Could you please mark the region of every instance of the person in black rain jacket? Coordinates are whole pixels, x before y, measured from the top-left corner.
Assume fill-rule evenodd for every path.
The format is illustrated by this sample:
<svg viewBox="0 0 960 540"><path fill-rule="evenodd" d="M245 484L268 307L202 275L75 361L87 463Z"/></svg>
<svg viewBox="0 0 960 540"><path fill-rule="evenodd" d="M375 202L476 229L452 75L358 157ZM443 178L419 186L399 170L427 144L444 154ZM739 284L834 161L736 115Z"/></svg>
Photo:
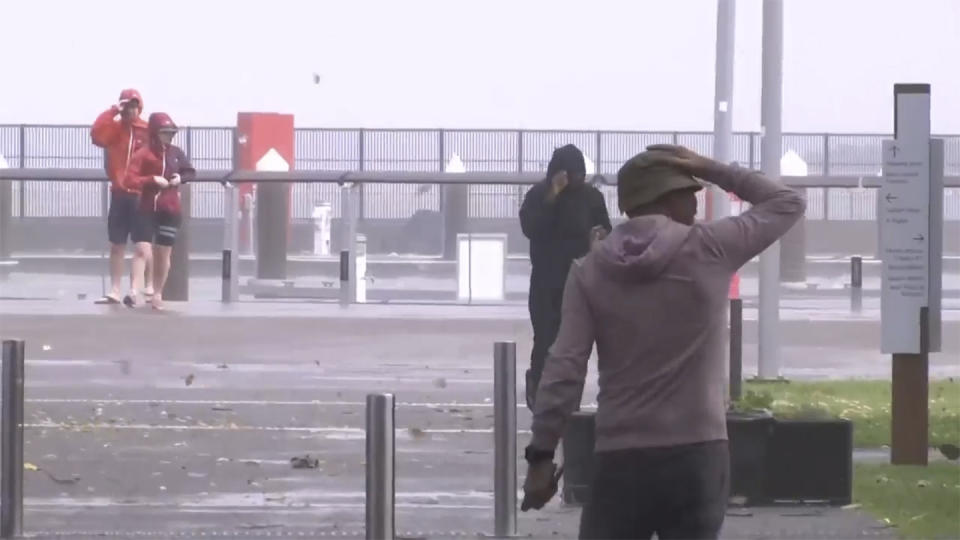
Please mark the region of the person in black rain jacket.
<svg viewBox="0 0 960 540"><path fill-rule="evenodd" d="M588 254L594 236L604 236L612 229L603 195L598 189L586 183L585 161L582 152L571 143L555 150L548 165L546 178L528 191L520 209L521 230L530 241L530 256L532 267L528 303L534 337L530 368L526 374L526 398L528 407L532 409L547 353L559 331L562 296L569 269L573 261Z"/></svg>

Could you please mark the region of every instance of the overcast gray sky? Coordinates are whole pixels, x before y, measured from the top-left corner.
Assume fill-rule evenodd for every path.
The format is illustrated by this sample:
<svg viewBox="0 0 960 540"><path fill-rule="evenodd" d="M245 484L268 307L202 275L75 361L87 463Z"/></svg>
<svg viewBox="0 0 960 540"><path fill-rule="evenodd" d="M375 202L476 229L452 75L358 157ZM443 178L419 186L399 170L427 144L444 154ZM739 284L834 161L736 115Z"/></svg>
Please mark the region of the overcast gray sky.
<svg viewBox="0 0 960 540"><path fill-rule="evenodd" d="M151 0L1 0L0 5L0 51L4 51L0 87L0 123L88 123L127 86L143 91L147 111L166 110L182 125L233 125L238 111L292 112L301 127L549 128L649 130L712 130L716 0ZM934 132L960 134L960 0L785 0L784 130L824 132L892 132L892 85L896 82L931 82ZM761 0L737 0L734 129L759 130ZM315 86L312 73L323 77Z"/></svg>

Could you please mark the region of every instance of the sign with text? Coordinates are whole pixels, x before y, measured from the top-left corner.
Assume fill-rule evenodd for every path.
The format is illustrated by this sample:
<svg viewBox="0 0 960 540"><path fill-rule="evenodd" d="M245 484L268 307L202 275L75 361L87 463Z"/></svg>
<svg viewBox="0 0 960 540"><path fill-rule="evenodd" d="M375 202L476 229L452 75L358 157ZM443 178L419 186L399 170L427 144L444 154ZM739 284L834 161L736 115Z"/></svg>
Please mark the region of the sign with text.
<svg viewBox="0 0 960 540"><path fill-rule="evenodd" d="M883 182L880 192L882 210L880 255L883 263L881 307L882 315L882 353L919 353L921 341L920 316L921 308L929 306L930 254L930 161L929 140L920 141L900 140L883 140Z"/></svg>

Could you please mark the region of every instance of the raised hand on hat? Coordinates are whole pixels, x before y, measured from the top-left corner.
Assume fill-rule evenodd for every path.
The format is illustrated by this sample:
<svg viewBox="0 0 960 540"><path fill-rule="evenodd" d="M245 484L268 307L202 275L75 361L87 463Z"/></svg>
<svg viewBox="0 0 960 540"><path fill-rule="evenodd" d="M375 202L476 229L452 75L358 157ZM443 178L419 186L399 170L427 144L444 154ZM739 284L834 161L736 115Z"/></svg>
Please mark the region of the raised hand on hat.
<svg viewBox="0 0 960 540"><path fill-rule="evenodd" d="M652 159L660 161L664 164L676 167L690 174L699 178L704 178L708 176L710 170L716 166L716 162L709 158L701 155L683 146L666 144L648 145L647 151L663 152L662 155L653 156Z"/></svg>

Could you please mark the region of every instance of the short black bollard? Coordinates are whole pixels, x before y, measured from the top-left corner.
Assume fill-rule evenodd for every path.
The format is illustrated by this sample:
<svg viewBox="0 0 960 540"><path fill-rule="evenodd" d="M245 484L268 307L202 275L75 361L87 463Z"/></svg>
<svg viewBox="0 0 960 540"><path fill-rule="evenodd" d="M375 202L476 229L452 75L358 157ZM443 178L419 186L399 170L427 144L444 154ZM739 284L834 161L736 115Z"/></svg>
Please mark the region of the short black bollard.
<svg viewBox="0 0 960 540"><path fill-rule="evenodd" d="M738 401L742 396L742 362L743 340L743 302L741 298L730 299L729 315L730 325L729 348L729 374L730 396L731 401Z"/></svg>
<svg viewBox="0 0 960 540"><path fill-rule="evenodd" d="M851 311L858 313L862 311L862 257L856 256L851 258L851 284Z"/></svg>

